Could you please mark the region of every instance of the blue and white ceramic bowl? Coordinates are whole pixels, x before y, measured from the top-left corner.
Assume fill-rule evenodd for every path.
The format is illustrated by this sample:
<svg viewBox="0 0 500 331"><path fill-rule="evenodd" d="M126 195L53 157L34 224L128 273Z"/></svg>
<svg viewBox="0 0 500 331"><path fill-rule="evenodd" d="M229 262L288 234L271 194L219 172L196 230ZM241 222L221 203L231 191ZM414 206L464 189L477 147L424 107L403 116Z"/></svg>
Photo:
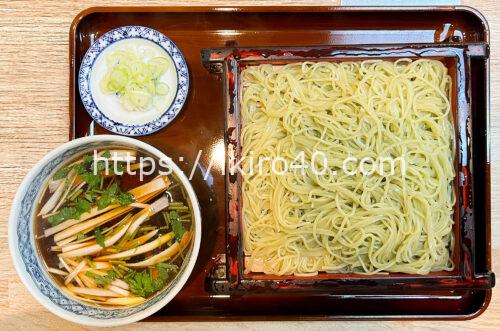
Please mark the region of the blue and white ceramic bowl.
<svg viewBox="0 0 500 331"><path fill-rule="evenodd" d="M201 220L199 204L194 191L189 181L182 171L163 153L157 149L145 143L132 138L108 135L99 135L81 138L65 143L52 151L36 164L26 176L20 186L14 200L10 215L8 235L10 252L16 269L23 283L35 298L50 311L59 316L70 321L91 326L115 326L131 323L144 318L154 313L167 304L181 289L188 279L196 261L200 245L201 235ZM138 305L128 308L100 308L82 303L68 296L60 290L46 270L36 248L34 233L34 225L36 204L47 181L59 165L76 156L97 148L104 148L109 146L131 148L144 151L158 158L166 158L168 165L184 187L193 208L194 222L194 240L179 273L170 285L153 297Z"/></svg>
<svg viewBox="0 0 500 331"><path fill-rule="evenodd" d="M157 131L169 124L180 112L188 96L189 84L189 76L187 64L182 54L176 45L165 35L151 28L139 26L124 26L108 32L95 41L85 55L81 63L78 78L78 83L81 100L88 113L96 122L108 130L121 135L134 136L148 135ZM172 64L160 80L167 84L170 88L161 107L142 112L124 110L120 104L118 96L104 94L99 87L99 83L106 73L107 69L107 56L120 47L133 47L160 55L171 59Z"/></svg>

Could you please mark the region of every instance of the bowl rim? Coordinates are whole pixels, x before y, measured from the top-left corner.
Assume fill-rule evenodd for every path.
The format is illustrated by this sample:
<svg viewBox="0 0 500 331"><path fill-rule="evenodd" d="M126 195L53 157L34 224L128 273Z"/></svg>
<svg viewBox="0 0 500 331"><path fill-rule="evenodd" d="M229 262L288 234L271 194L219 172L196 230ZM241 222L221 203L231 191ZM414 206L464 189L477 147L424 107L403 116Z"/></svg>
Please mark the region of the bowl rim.
<svg viewBox="0 0 500 331"><path fill-rule="evenodd" d="M124 325L138 321L151 315L163 307L174 298L184 286L191 274L198 256L201 240L201 215L199 202L192 186L185 174L167 155L155 147L146 143L130 137L111 135L96 135L76 139L57 146L36 163L25 176L18 188L10 209L8 228L8 242L11 259L18 275L24 285L35 299L52 313L68 321L89 326L107 327ZM165 297L145 309L125 317L101 319L76 314L62 308L47 298L35 285L30 275L26 271L18 247L18 239L16 233L18 222L18 216L21 209L21 202L31 182L45 164L58 155L63 152L84 144L103 141L112 141L118 143L127 143L143 149L155 156L167 158L168 165L183 185L193 206L194 224L195 230L192 250L190 258L184 269Z"/></svg>
<svg viewBox="0 0 500 331"><path fill-rule="evenodd" d="M102 127L112 132L122 135L134 137L149 135L156 132L169 125L178 116L187 100L189 92L190 81L188 64L183 54L177 45L167 36L163 33L153 28L141 25L124 25L112 29L108 31L94 41L87 50L82 58L76 79L79 93L78 94L87 113ZM164 50L172 60L174 68L176 72L177 82L175 95L172 101L158 117L143 124L126 124L107 116L97 105L92 94L90 83L90 77L95 63L98 58L108 47L117 42L133 38L146 40L155 44ZM130 29L137 29L137 35L133 36L128 35ZM116 37L116 32L126 32L127 36ZM103 46L102 41L108 38L112 40L107 44ZM175 54L179 55L179 64L177 64L174 58ZM156 34L161 40L155 40L151 34ZM185 84L181 84L181 77L185 79ZM89 84L88 88L84 88L84 83ZM170 110L173 110L173 114L169 116ZM170 47L163 45L168 42ZM86 74L84 68L89 68ZM91 55L95 52L95 58ZM93 113L100 114L97 116Z"/></svg>

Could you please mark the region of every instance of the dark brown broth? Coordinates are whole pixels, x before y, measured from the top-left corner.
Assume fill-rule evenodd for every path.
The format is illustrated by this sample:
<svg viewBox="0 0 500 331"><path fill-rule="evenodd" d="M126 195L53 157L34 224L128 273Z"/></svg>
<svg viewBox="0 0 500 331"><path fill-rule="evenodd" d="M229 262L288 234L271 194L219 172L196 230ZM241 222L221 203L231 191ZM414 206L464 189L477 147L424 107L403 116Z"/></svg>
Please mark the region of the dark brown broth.
<svg viewBox="0 0 500 331"><path fill-rule="evenodd" d="M51 176L44 185L43 192L43 196L39 199L34 221L34 232L37 238L36 242L37 250L43 262L45 268L50 267L59 269L59 260L57 255L59 252L52 251L51 247L55 245L54 236L43 237L43 232L51 226L48 221L41 216L37 216L41 208L51 196L47 186ZM138 170L135 176L125 173L119 177L120 181L120 190L126 191L146 183L158 176L160 171L157 158L148 153L137 151L137 161L141 157L150 157L154 159L156 164L155 171L150 175L144 175L141 182ZM192 206L180 182L172 173L168 175L173 189L166 189L172 196L174 202L183 202L189 209L192 213ZM162 227L166 224L161 212L159 212L143 223L142 226L151 226ZM187 249L183 254L174 261L166 261L177 266L180 271ZM62 287L64 284L64 277L48 272L53 280ZM68 165L81 158L86 154L93 153L93 150L73 158L64 164L58 167L56 171ZM144 260L144 254L128 258L127 262L133 263ZM123 219L125 215L105 224L101 229L104 229L113 225ZM147 242L149 242L171 231L162 229ZM163 245L148 253L148 255L154 255L164 250L166 245ZM187 222L180 222L186 231L190 229L192 222L192 218ZM115 148L118 149L125 149L122 147L107 147L106 150ZM148 202L150 204L156 200L161 196L158 196ZM129 213L134 214L140 210L136 208ZM105 180L104 188L108 184L111 178ZM146 233L148 231L136 234L136 238ZM135 271L141 271L148 268L136 268ZM165 286L166 288L173 278L174 280L175 274ZM105 149L97 149L98 152ZM94 232L89 232L90 236Z"/></svg>

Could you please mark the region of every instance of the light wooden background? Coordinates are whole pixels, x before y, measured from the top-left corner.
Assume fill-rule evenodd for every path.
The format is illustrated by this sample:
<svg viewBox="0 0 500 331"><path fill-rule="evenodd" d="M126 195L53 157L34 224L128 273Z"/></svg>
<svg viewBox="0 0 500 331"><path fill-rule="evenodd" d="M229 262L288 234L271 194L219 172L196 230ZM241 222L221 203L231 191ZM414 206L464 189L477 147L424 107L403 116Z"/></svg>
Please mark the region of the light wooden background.
<svg viewBox="0 0 500 331"><path fill-rule="evenodd" d="M62 329L86 329L65 321L51 314L35 301L21 283L13 267L8 250L7 235L8 216L12 199L21 180L31 167L47 152L68 139L68 33L70 24L75 15L85 8L98 5L239 5L339 5L339 0L310 1L306 0L240 1L233 2L212 0L204 1L140 0L117 1L113 0L102 1L34 0L0 0L0 330ZM156 329L174 327L186 329L217 329L224 328L248 330L260 330L264 329L287 330L294 328L331 329L397 329L401 328L460 329L500 329L500 288L495 288L489 309L481 316L471 321L457 322L415 321L393 322L321 322L293 323L289 322L189 323L137 323L126 328ZM486 16L490 24L492 49L491 64L492 220L492 241L494 270L500 277L500 178L500 123L500 42L500 9L496 0L463 0L462 4L476 7Z"/></svg>

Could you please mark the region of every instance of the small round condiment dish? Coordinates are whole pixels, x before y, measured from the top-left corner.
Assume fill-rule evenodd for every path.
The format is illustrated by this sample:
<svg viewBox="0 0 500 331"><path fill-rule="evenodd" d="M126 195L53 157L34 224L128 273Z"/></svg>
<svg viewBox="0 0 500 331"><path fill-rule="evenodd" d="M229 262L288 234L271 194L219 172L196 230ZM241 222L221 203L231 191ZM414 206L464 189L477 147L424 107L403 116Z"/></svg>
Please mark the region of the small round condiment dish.
<svg viewBox="0 0 500 331"><path fill-rule="evenodd" d="M141 26L122 26L106 33L95 41L88 50L82 60L78 76L78 84L81 100L85 108L94 121L109 131L122 135L131 136L141 136L151 134L167 126L178 115L187 99L189 87L189 75L187 63L178 47L166 36L157 30ZM107 57L114 51L134 47L141 51L145 49L149 52L168 58L171 64L166 73L159 78L160 82L166 83L169 89L162 103L157 107L144 111L125 110L119 102L119 96L115 94L105 94L99 86L100 82L106 74L108 68Z"/></svg>

